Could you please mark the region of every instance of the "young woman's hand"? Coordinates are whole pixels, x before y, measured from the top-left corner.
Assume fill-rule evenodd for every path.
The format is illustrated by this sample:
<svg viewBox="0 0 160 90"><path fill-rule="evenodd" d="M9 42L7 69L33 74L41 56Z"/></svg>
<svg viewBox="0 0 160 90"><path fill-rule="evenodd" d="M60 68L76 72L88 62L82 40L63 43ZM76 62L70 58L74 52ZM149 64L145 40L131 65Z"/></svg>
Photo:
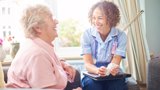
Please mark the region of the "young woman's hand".
<svg viewBox="0 0 160 90"><path fill-rule="evenodd" d="M109 69L110 74L112 74L114 76L118 74L119 72L119 65L118 65L114 63L110 63L107 67L108 71Z"/></svg>
<svg viewBox="0 0 160 90"><path fill-rule="evenodd" d="M103 77L106 76L106 70L107 70L105 66L102 66L97 69L97 73L98 75Z"/></svg>

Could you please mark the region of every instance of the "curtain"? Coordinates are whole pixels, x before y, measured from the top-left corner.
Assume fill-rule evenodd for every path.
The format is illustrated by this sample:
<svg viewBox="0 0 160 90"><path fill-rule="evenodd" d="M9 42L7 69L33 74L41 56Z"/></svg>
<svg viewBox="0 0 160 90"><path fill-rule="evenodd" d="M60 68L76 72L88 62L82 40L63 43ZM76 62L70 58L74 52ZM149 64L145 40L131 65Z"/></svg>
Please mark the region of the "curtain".
<svg viewBox="0 0 160 90"><path fill-rule="evenodd" d="M145 32L146 32L144 28L144 23L142 19L143 19L141 15L135 19L134 22L130 23L134 17L141 11L140 6L139 0L109 0L107 1L111 1L118 5L118 6L120 10L121 15L121 19L120 23L119 28L123 30L127 33L128 40L127 47L127 54L126 52L127 57L125 61L124 59L122 63L124 67L124 69L125 71L132 74L132 78L133 77L138 81L142 83L146 83L146 64L148 59L150 59L149 56L149 51L148 46L146 41ZM130 24L126 27L126 26L129 22Z"/></svg>

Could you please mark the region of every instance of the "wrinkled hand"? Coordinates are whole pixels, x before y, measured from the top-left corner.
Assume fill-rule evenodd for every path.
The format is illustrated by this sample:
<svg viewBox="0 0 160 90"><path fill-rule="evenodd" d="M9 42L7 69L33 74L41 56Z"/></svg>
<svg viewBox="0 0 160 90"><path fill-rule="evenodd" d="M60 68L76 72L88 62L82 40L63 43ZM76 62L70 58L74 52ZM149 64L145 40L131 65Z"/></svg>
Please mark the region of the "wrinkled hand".
<svg viewBox="0 0 160 90"><path fill-rule="evenodd" d="M70 82L73 82L75 77L76 71L72 66L64 62L62 62L62 64L63 68L67 75Z"/></svg>
<svg viewBox="0 0 160 90"><path fill-rule="evenodd" d="M114 76L118 74L119 70L119 65L118 65L114 63L110 63L107 67L107 70L109 70L109 74L112 74Z"/></svg>
<svg viewBox="0 0 160 90"><path fill-rule="evenodd" d="M73 67L69 66L66 70L66 72L68 76L68 77L71 81L72 82L73 82L75 77L76 71Z"/></svg>

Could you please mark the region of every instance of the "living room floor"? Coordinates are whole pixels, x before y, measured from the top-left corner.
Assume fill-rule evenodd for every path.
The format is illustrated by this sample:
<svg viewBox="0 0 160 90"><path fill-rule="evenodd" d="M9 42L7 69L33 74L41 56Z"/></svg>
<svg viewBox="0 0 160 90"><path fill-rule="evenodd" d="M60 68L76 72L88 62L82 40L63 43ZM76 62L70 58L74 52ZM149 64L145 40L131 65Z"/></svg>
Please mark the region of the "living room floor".
<svg viewBox="0 0 160 90"><path fill-rule="evenodd" d="M140 88L140 90L147 90L146 85L147 84L139 84Z"/></svg>

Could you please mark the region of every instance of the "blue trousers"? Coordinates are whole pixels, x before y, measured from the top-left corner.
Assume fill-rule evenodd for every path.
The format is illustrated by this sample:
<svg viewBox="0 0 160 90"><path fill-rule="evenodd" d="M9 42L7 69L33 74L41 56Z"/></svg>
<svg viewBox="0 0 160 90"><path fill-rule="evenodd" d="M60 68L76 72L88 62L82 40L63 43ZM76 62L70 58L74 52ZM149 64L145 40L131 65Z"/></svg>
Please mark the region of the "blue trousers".
<svg viewBox="0 0 160 90"><path fill-rule="evenodd" d="M127 83L126 85L125 79L110 80L100 81L96 81L86 76L84 76L82 80L82 89L85 90L128 90Z"/></svg>

